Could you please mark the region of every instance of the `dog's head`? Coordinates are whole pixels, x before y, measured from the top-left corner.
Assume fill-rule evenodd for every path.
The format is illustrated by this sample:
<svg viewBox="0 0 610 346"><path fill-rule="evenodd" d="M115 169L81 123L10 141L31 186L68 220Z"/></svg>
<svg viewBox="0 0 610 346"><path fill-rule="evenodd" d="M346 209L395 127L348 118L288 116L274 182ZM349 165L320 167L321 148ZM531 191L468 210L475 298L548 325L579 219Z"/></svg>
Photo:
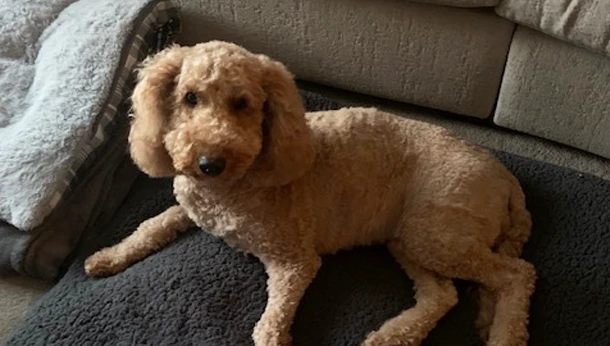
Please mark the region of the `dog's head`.
<svg viewBox="0 0 610 346"><path fill-rule="evenodd" d="M203 180L230 182L248 178L255 185L273 186L286 184L303 174L311 165L315 155L310 129L306 125L304 108L292 76L282 64L262 55L257 55L231 43L213 41L189 47L173 46L147 59L139 71L137 84L132 97L134 113L129 138L131 156L142 171L154 177L186 175Z"/></svg>

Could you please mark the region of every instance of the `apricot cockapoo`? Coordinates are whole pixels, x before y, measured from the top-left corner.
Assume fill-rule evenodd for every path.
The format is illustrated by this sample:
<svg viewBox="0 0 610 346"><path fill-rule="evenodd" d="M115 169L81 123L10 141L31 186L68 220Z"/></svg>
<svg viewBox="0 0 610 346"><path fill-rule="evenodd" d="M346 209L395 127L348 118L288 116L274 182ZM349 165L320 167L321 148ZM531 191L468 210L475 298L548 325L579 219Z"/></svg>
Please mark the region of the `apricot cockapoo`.
<svg viewBox="0 0 610 346"><path fill-rule="evenodd" d="M142 223L135 232L117 245L99 251L86 260L85 269L90 276L108 276L119 272L165 246L193 224L262 260L268 275L268 303L252 334L257 346L290 346L290 328L300 300L321 265L321 256L357 246L384 243L415 284L416 304L386 322L363 341L366 346L419 345L437 323L458 301L452 278L479 283L480 311L477 323L483 338L492 346L525 346L528 338L527 328L529 301L535 285L535 267L518 257L530 234L531 220L519 182L492 154L451 134L443 128L398 117L372 108L347 108L306 114L292 76L282 64L230 43L214 41L189 47L173 46L145 60L133 96L134 117L129 138L131 156L140 169L152 177L174 177L174 193L179 204Z"/></svg>

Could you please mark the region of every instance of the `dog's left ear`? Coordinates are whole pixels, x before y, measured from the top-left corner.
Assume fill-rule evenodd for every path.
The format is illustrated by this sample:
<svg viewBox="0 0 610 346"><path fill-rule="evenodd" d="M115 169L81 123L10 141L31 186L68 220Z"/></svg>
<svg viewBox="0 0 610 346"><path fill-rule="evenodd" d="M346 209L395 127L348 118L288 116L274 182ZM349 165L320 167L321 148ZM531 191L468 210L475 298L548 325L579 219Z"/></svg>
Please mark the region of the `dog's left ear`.
<svg viewBox="0 0 610 346"><path fill-rule="evenodd" d="M301 176L310 168L315 157L315 151L310 128L306 125L305 114L305 109L292 75L282 64L263 55L256 56L262 64L263 83L262 87L267 96L265 107L265 147L255 170L262 184L267 186L284 185Z"/></svg>

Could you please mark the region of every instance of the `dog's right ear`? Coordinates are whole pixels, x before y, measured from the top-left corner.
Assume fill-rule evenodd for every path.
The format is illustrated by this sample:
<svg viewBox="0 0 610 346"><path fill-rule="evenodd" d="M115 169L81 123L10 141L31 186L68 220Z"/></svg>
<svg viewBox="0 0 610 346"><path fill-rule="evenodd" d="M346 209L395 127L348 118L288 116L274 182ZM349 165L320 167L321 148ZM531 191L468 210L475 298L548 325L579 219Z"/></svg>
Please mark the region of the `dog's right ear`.
<svg viewBox="0 0 610 346"><path fill-rule="evenodd" d="M178 46L172 46L144 60L142 67L138 72L138 80L132 96L133 118L129 135L130 154L133 160L140 169L151 177L165 177L175 175L172 159L166 149L163 139L165 126L170 115L172 102L170 98L178 76L180 72L183 59L183 48Z"/></svg>

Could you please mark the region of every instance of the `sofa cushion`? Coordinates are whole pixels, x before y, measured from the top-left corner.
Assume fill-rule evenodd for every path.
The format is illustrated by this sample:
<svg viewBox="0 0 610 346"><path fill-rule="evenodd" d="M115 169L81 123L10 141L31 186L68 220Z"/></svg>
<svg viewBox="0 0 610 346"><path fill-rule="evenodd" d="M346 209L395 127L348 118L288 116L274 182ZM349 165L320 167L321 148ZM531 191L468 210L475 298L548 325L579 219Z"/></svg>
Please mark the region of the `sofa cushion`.
<svg viewBox="0 0 610 346"><path fill-rule="evenodd" d="M429 4L450 6L459 7L492 7L497 5L501 0L409 0L412 2L424 3Z"/></svg>
<svg viewBox="0 0 610 346"><path fill-rule="evenodd" d="M515 33L511 46L494 119L496 124L573 146L605 157L610 159L610 141L608 140L610 131L610 95L610 58L567 43L531 29L520 26Z"/></svg>
<svg viewBox="0 0 610 346"><path fill-rule="evenodd" d="M473 9L417 4L409 1L331 0L286 1L282 0L226 0L219 6L216 1L201 1L179 0L184 26L178 41L184 45L216 39L236 42L254 51L267 54L285 63L299 79L384 98L486 119L491 116L514 27L513 23L496 15L492 9Z"/></svg>
<svg viewBox="0 0 610 346"><path fill-rule="evenodd" d="M496 9L498 14L515 22L543 32L547 34L572 43L610 56L610 1L606 0L503 0Z"/></svg>

